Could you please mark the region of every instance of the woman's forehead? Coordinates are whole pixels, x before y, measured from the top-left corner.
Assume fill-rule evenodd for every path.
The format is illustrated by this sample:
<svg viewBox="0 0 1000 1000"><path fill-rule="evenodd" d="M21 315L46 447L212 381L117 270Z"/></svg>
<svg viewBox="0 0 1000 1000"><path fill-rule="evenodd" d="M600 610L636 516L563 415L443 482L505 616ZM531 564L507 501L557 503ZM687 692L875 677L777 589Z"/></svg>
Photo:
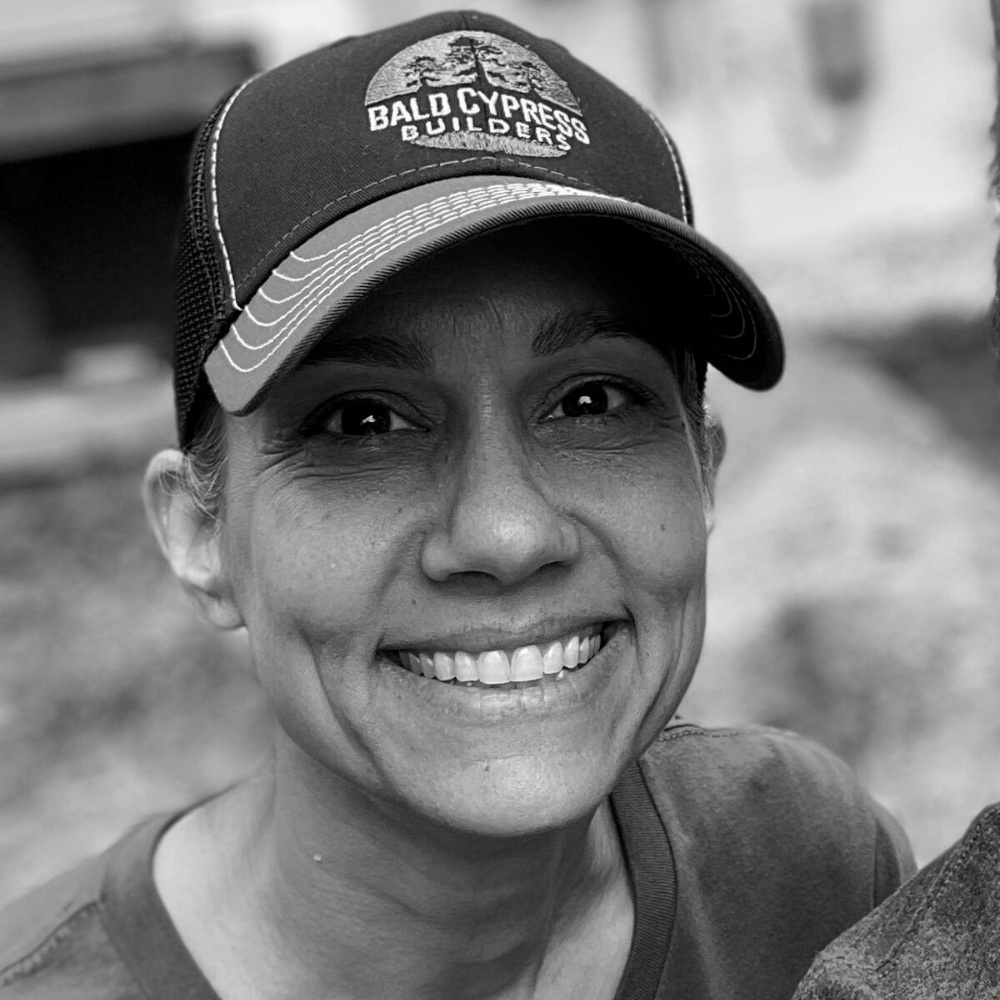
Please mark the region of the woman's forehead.
<svg viewBox="0 0 1000 1000"><path fill-rule="evenodd" d="M476 241L429 259L387 281L326 334L307 359L307 363L334 361L399 364L420 370L430 367L434 350L483 337L516 340L534 356L543 356L605 336L630 334L648 339L654 322L651 296L637 293L633 283L622 281L617 273L580 248L549 240L530 240L519 248L507 238Z"/></svg>
<svg viewBox="0 0 1000 1000"><path fill-rule="evenodd" d="M420 315L393 317L391 322L370 322L335 328L320 343L304 362L304 366L342 363L397 368L428 373L434 369L441 351L455 346L455 341L464 338L475 348L483 348L479 335L514 342L533 358L544 358L598 341L629 340L645 343L650 341L649 317L637 315L627 309L576 308L572 309L555 309L548 315L524 318L537 320L516 331L502 321L497 329L485 324L475 324L475 317L453 322L428 322L428 317Z"/></svg>

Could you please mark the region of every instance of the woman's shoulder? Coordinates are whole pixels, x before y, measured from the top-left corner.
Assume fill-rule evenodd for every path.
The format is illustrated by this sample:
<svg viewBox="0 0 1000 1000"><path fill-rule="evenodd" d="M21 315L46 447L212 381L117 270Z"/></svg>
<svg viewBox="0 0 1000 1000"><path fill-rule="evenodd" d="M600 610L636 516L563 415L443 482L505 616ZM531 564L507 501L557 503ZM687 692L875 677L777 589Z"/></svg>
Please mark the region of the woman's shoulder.
<svg viewBox="0 0 1000 1000"><path fill-rule="evenodd" d="M915 867L907 838L896 820L870 796L847 764L825 748L794 733L769 727L709 728L677 720L667 727L640 760L640 767L663 819L678 838L696 841L704 836L715 842L725 836L750 853L764 846L778 863L799 871L867 870L872 879L872 906L912 875Z"/></svg>
<svg viewBox="0 0 1000 1000"><path fill-rule="evenodd" d="M11 989L12 995L29 997L51 995L63 979L76 976L79 955L86 952L88 962L100 952L114 954L103 928L100 913L100 894L104 865L96 858L75 867L0 909L0 997L6 997Z"/></svg>
<svg viewBox="0 0 1000 1000"><path fill-rule="evenodd" d="M718 805L770 801L778 797L788 805L807 805L810 810L817 808L841 808L857 799L870 800L851 769L844 761L822 746L793 732L765 726L709 728L675 718L661 733L640 760L650 781L669 786L673 794L690 794L702 799L708 789L726 792L725 800Z"/></svg>
<svg viewBox="0 0 1000 1000"><path fill-rule="evenodd" d="M912 856L899 825L870 797L844 762L813 742L784 731L761 727L713 729L677 722L669 726L639 760L639 768L670 847L676 879L676 909L668 971L685 995L710 995L698 983L720 984L712 995L789 996L817 953L895 890L913 870Z"/></svg>
<svg viewBox="0 0 1000 1000"><path fill-rule="evenodd" d="M85 861L0 908L0 1000L7 997L48 999L54 996L70 995L81 1000L139 1000L144 994L124 961L110 923L122 919L111 896L148 894L151 883L151 858L156 839L166 823L166 817L155 817L133 828L103 853Z"/></svg>

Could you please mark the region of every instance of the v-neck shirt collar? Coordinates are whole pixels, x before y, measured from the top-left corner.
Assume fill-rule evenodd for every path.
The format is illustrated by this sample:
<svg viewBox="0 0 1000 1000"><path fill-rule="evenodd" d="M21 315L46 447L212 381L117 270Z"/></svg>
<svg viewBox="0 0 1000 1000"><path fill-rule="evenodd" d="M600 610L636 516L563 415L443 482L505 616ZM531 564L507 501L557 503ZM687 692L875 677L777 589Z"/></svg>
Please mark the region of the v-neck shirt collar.
<svg viewBox="0 0 1000 1000"><path fill-rule="evenodd" d="M157 891L153 876L153 857L158 841L179 815L157 817L139 826L109 852L101 897L101 909L108 934L125 964L151 1000L221 1000L186 948ZM635 910L633 937L625 969L613 1000L655 1000L665 968L676 907L676 872L671 848L640 766L633 762L611 793L611 803L630 881Z"/></svg>

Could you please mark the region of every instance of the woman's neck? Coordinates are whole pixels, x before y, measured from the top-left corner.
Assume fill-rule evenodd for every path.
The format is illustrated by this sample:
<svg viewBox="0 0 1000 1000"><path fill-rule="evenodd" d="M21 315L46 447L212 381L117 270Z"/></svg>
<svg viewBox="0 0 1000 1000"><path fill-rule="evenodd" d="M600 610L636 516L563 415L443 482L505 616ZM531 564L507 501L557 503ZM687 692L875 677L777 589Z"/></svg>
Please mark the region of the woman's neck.
<svg viewBox="0 0 1000 1000"><path fill-rule="evenodd" d="M180 932L199 965L222 996L264 1000L284 996L388 1000L393 997L499 998L587 998L611 1000L624 967L632 933L632 903L614 822L607 803L569 828L517 839L476 836L448 830L345 786L289 746L282 746L273 764L249 781L198 810L169 831L156 857L156 881Z"/></svg>

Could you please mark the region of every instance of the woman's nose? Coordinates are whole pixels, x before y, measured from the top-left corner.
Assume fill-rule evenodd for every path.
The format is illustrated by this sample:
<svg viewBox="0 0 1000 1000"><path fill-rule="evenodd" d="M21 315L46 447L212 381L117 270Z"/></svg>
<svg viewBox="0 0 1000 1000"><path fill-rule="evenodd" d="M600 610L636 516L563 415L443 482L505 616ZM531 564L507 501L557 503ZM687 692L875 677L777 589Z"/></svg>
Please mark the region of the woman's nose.
<svg viewBox="0 0 1000 1000"><path fill-rule="evenodd" d="M540 473L516 442L493 442L492 447L474 446L453 471L452 485L444 493L450 499L441 513L440 524L427 535L421 555L425 575L441 583L464 574L487 575L503 586L515 585L546 566L569 565L579 557L580 541L577 523L565 515L543 491Z"/></svg>

